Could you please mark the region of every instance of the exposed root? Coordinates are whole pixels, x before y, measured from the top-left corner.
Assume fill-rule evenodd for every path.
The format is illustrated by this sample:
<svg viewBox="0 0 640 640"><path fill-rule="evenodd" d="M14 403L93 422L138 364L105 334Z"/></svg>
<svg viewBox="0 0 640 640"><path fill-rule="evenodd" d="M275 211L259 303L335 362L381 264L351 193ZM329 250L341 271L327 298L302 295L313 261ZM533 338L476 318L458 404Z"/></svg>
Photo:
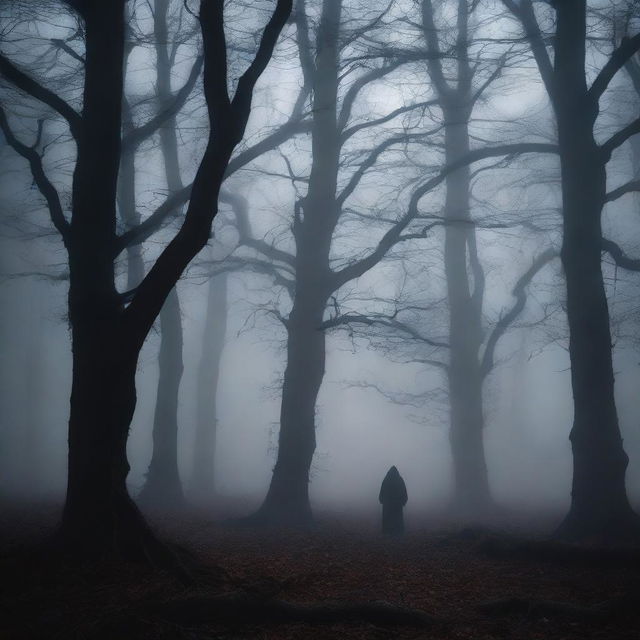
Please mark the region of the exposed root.
<svg viewBox="0 0 640 640"><path fill-rule="evenodd" d="M286 624L291 623L304 623L314 625L321 625L341 623L362 623L386 626L408 626L422 628L431 628L440 622L437 618L421 610L395 606L386 602L349 603L297 604L279 600L266 600L239 593L214 597L194 596L181 599L176 599L148 608L150 613L174 623L204 624L225 621Z"/></svg>
<svg viewBox="0 0 640 640"><path fill-rule="evenodd" d="M572 508L554 534L554 539L567 543L582 544L588 544L601 547L640 547L640 515L634 512L629 505L625 504L615 514L611 514L606 519L594 518L579 512Z"/></svg>
<svg viewBox="0 0 640 640"><path fill-rule="evenodd" d="M523 615L527 617L564 618L576 621L591 621L606 622L614 618L632 614L637 616L640 603L640 597L626 597L611 599L593 606L586 606L563 602L527 599L514 597L479 604L477 608L484 613L497 616L512 615Z"/></svg>
<svg viewBox="0 0 640 640"><path fill-rule="evenodd" d="M106 531L93 520L66 516L51 540L51 548L58 552L68 561L75 564L104 557L112 557L134 562L144 563L156 569L166 571L185 585L193 585L193 576L173 548L160 540L131 499L126 496L114 504L111 517L108 521L111 525L110 531Z"/></svg>

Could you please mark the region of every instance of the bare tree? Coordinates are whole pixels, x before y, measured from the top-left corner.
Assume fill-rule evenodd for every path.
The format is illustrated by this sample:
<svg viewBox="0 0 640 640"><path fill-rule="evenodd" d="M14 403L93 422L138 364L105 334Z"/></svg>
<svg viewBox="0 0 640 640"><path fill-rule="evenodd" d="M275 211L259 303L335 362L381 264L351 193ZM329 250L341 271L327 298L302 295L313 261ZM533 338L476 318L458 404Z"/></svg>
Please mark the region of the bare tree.
<svg viewBox="0 0 640 640"><path fill-rule="evenodd" d="M502 0L519 22L529 42L556 117L561 164L563 209L563 241L561 255L567 285L567 314L570 333L569 347L574 403L574 421L570 437L574 461L571 508L557 535L569 540L587 537L623 538L640 532L640 521L629 505L625 483L628 457L623 448L615 403L609 314L602 274L601 257L602 245L601 214L607 199L606 168L613 152L640 130L640 119L636 119L600 144L597 140L596 127L600 102L613 78L640 47L640 34L626 39L614 50L589 87L586 70L587 26L587 0L568 0L552 3L555 14L552 38L543 34L531 0ZM553 61L547 49L550 42L553 50Z"/></svg>
<svg viewBox="0 0 640 640"><path fill-rule="evenodd" d="M267 64L291 10L291 1L279 0L250 65L242 75L232 98L229 94L223 4L202 0L199 15L204 48L204 89L211 129L204 155L197 172L183 224L137 288L127 306L115 286L114 261L121 248L116 231L116 200L118 169L120 164L125 22L124 1L70 0L66 4L83 22L85 44L83 106L80 114L64 99L2 55L0 59L0 74L23 92L47 105L66 121L77 146L70 221L56 190L45 174L39 153L15 138L4 108L0 113L0 126L10 146L28 161L35 181L47 202L51 217L68 252L70 273L69 308L73 346L73 379L69 433L69 465L67 495L59 536L68 552L80 555L115 552L131 557L164 556L164 551L127 493L126 480L129 468L126 455L127 436L136 401L135 374L139 351L165 300L190 260L206 245L217 208L218 192L234 149L243 136L251 108L252 90Z"/></svg>
<svg viewBox="0 0 640 640"><path fill-rule="evenodd" d="M423 113L435 102L414 100L377 118L359 114L356 107L363 90L405 64L451 53L399 50L388 45L381 50L361 52L355 45L360 35L369 43L376 28L384 28L384 11L357 29L343 27L342 3L325 1L322 5L315 30L309 27L304 3L299 3L296 15L299 42L315 44L315 63L304 45L300 53L304 84L313 87L310 173L302 176L285 157L286 177L296 185L307 185L306 194L296 197L291 228L295 252L254 236L249 223L246 200L235 194L224 194L236 211L241 245L258 252L259 258L243 258L244 264L272 275L275 281L291 294L292 306L288 316L278 314L287 332L287 366L284 374L277 459L266 498L252 520L305 525L312 519L308 490L309 472L316 444L315 437L316 400L325 373L326 331L355 322L354 313L343 312L336 300L339 291L376 267L395 246L426 238L433 229L450 223L441 216L421 212L421 199L445 182L448 176L462 166L488 158L534 152L556 153L556 145L534 142L472 150L449 165L430 167L430 176L409 189L408 202L398 202L396 180L387 213L382 206L369 213L358 211L354 195L364 180L381 165L383 156L398 147L405 153L412 141L427 144L443 129L439 125L430 130L397 125L407 113ZM356 219L370 231L373 224L384 229L375 245L343 259L334 252L343 225L352 224ZM366 132L379 135L373 144L369 139L364 149L349 147ZM433 340L435 346L444 346L443 341Z"/></svg>
<svg viewBox="0 0 640 640"><path fill-rule="evenodd" d="M241 243L263 254L257 267L269 270L292 295L292 308L287 318L281 318L287 330L287 363L283 382L277 459L269 489L263 504L252 519L259 522L305 525L312 519L308 490L310 468L316 444L315 435L316 400L325 372L326 342L324 318L330 296L344 284L360 276L380 261L386 252L398 239L406 224L397 226L397 232L386 238L376 253L367 260L355 261L340 270L334 271L330 255L336 227L343 213L344 203L358 185L366 171L374 165L380 155L397 141L390 137L366 154L343 188L339 188L340 154L347 141L358 130L384 122L409 110L405 108L395 113L360 126L349 127L352 107L360 91L370 83L390 73L400 63L370 68L354 81L340 101L341 77L341 53L348 36L341 32L342 2L325 0L322 5L315 37L315 62L308 48L314 35L308 25L305 2L298 2L296 16L301 63L305 86L313 87L312 122L311 128L312 160L306 195L296 202L292 229L295 246L295 255L253 237L248 221L246 201L231 193L227 196L236 212ZM275 263L275 268L268 269L263 259Z"/></svg>
<svg viewBox="0 0 640 640"><path fill-rule="evenodd" d="M480 351L483 340L482 314L485 280L484 271L478 256L475 225L471 224L453 225L445 226L444 259L449 315L449 361L446 369L449 386L450 420L450 439L454 471L454 507L462 513L475 514L485 512L491 501L483 443L484 417L482 395L483 374ZM446 74L442 60L433 54L428 60L429 78L438 99L445 128L445 164L453 164L470 152L471 144L469 126L474 106L502 70L506 59L497 60L489 74L484 73L479 59L472 63L473 16L478 4L461 0L457 2L455 38L456 68L453 73ZM471 168L466 164L446 177L445 220L471 222L470 196L471 188ZM427 49L432 54L440 53L444 36L437 26L432 0L422 0L422 27Z"/></svg>

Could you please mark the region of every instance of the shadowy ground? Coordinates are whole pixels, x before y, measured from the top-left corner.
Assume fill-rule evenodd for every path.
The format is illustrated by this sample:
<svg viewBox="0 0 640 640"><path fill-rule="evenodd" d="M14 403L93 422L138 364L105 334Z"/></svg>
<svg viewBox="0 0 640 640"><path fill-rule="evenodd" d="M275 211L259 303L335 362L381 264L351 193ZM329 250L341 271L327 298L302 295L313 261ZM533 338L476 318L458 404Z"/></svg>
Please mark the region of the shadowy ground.
<svg viewBox="0 0 640 640"><path fill-rule="evenodd" d="M96 639L135 638L193 640L224 638L298 639L352 638L515 639L638 639L640 626L640 552L566 547L478 530L414 530L401 539L386 539L371 530L371 525L341 524L330 516L320 517L317 530L307 533L229 528L196 511L154 519L165 537L189 550L200 564L194 585L186 587L167 574L139 566L103 561L74 568L32 551L57 520L56 508L47 505L29 509L3 508L0 518L0 639Z"/></svg>

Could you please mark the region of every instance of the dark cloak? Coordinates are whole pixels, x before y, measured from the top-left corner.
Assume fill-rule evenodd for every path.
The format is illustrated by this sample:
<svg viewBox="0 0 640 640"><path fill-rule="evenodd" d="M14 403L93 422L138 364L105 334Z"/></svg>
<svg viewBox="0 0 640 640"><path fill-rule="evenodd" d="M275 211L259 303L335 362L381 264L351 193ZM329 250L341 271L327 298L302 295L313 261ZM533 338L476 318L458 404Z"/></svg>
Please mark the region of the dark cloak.
<svg viewBox="0 0 640 640"><path fill-rule="evenodd" d="M395 466L392 466L387 473L381 485L379 496L379 500L382 505L382 532L386 534L398 535L404 533L403 508L406 505L408 497L405 483Z"/></svg>

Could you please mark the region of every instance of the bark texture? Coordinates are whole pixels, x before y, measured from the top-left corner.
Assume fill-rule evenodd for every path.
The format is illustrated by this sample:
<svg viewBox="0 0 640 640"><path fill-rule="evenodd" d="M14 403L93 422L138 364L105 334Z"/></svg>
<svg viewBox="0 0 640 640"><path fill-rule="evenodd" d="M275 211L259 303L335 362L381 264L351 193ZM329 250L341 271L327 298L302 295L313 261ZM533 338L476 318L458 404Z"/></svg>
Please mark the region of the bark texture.
<svg viewBox="0 0 640 640"><path fill-rule="evenodd" d="M557 5L557 24L553 81L553 102L558 124L562 178L563 213L563 240L561 256L566 278L567 296L567 314L570 333L569 347L574 405L574 420L570 435L573 457L572 499L570 511L557 533L565 539L594 538L608 540L640 533L638 518L630 509L624 480L629 458L623 448L615 403L611 337L608 306L601 266L602 231L601 218L606 192L606 163L609 159L594 139L594 128L599 106L587 87L585 70L586 4L583 0L570 0Z"/></svg>
<svg viewBox="0 0 640 640"><path fill-rule="evenodd" d="M73 373L69 428L68 490L58 539L68 552L81 558L114 553L136 559L146 558L168 565L173 562L165 547L160 544L127 493L126 480L129 469L126 453L128 432L136 402L135 372L141 346L184 268L207 242L215 213L220 188L232 151L243 136L250 111L253 89L270 58L275 44L291 10L291 2L280 0L266 27L255 58L239 82L233 101L228 97L223 8L219 3L202 2L200 16L205 55L204 87L211 127L207 146L194 182L190 201L182 226L134 292L127 308L115 285L114 261L123 247L116 235L116 191L121 148L121 116L123 92L124 38L124 0L79 0L73 4L84 23L85 49L85 77L82 116L77 114L63 101L32 82L26 84L31 94L51 106L67 119L77 144L77 159L73 179L71 223L65 220L58 200L48 193L52 219L68 250L70 275L69 314L72 331ZM19 83L25 78L10 68Z"/></svg>
<svg viewBox="0 0 640 640"><path fill-rule="evenodd" d="M308 487L311 464L316 446L315 427L316 401L325 371L325 335L322 324L327 301L334 288L329 261L331 243L339 213L336 197L340 144L336 113L339 78L339 49L338 40L342 3L338 0L325 0L317 32L312 134L312 164L308 192L302 203L301 212L294 221L294 234L296 246L295 271L295 290L292 309L287 322L287 363L283 383L277 458L267 496L256 517L259 521L305 527L312 521Z"/></svg>
<svg viewBox="0 0 640 640"><path fill-rule="evenodd" d="M139 512L127 494L126 479L129 469L126 454L126 439L136 400L135 383L136 356L122 349L121 323L122 303L115 288L113 259L108 239L115 240L115 199L120 150L124 24L124 3L119 0L112 3L87 3L82 10L86 33L85 76L83 124L77 139L78 157L73 179L72 221L70 227L69 258L70 271L69 310L72 329L73 371L69 433L68 488L61 528L62 539L70 551L84 555L115 548L126 555L138 555L145 532Z"/></svg>

